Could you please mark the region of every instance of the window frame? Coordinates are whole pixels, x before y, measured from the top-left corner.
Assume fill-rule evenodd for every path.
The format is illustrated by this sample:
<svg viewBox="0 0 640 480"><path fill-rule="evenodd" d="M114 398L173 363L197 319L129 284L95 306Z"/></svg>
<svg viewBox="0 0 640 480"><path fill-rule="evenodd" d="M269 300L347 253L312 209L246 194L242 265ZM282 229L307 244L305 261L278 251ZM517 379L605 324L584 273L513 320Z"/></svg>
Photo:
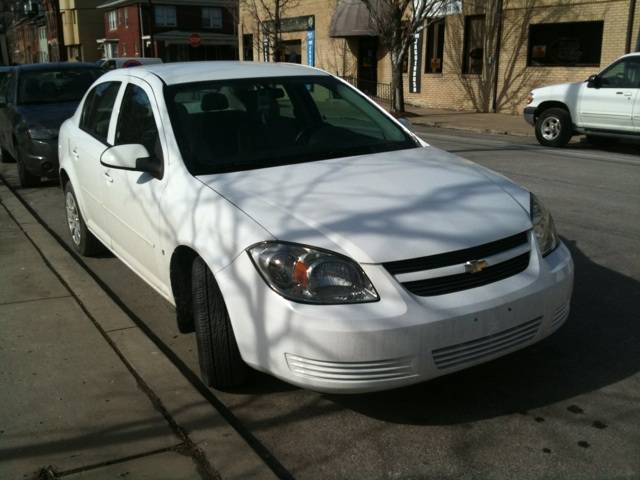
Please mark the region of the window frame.
<svg viewBox="0 0 640 480"><path fill-rule="evenodd" d="M584 21L560 22L533 23L528 25L528 33L526 61L527 68L554 68L558 67L563 68L579 68L600 67L602 60L602 52L604 36L604 20L588 20ZM553 25L576 25L579 24L600 24L602 28L602 32L600 38L600 57L597 63L565 63L537 65L532 64L532 51L534 43L532 29Z"/></svg>
<svg viewBox="0 0 640 480"><path fill-rule="evenodd" d="M424 63L425 61L424 74L431 75L442 75L444 68L444 51L446 40L446 18L439 18L428 25L425 36L425 56ZM440 71L430 71L431 67L429 55L431 45L429 42L429 35L431 31L435 30L436 25L439 25L437 46L438 48L434 47L434 49L441 50L442 54L440 58L441 63L440 67ZM433 35L434 39L436 35L434 31ZM440 37L442 37L441 41L440 43Z"/></svg>
<svg viewBox="0 0 640 480"><path fill-rule="evenodd" d="M486 24L486 14L479 14L477 15L466 15L464 18L464 29L462 59L462 75L482 75L483 65L481 67L480 72L471 72L469 59L468 42L472 21L476 19L483 19L483 24L482 38L483 44L486 33L485 23Z"/></svg>
<svg viewBox="0 0 640 480"><path fill-rule="evenodd" d="M141 89L147 97L152 113L155 125L158 132L158 137L160 144L160 150L161 158L155 158L162 163L162 170L164 173L167 163L167 148L162 120L160 114L153 90L145 81L136 81L131 79L127 82L123 82L117 100L117 111L115 112L117 116L114 120L112 117L112 130L110 130L110 140L113 145L119 145L116 141L116 137L122 116L122 109L127 90L131 86ZM155 152L148 152L152 154Z"/></svg>
<svg viewBox="0 0 640 480"><path fill-rule="evenodd" d="M177 26L177 9L175 5L154 5L154 25L161 27L173 27ZM168 19L167 12L172 12L173 24L166 20ZM161 15L160 12L165 12ZM159 19L163 21L161 23Z"/></svg>
<svg viewBox="0 0 640 480"><path fill-rule="evenodd" d="M111 146L110 139L111 126L114 118L114 112L119 110L120 96L123 83L121 80L110 80L93 85L90 89L89 89L83 100L78 123L78 128L85 133L106 146ZM110 115L106 136L104 139L99 137L92 131L85 128L84 123L88 105L91 96L95 91L99 87L108 84L118 84L118 89L115 95Z"/></svg>
<svg viewBox="0 0 640 480"><path fill-rule="evenodd" d="M107 14L107 19L108 29L109 31L113 31L117 30L117 10L110 10Z"/></svg>
<svg viewBox="0 0 640 480"><path fill-rule="evenodd" d="M215 30L219 30L223 28L224 22L222 8L214 6L205 6L201 8L201 24L202 28ZM212 12L217 12L219 19L219 24L214 24L212 21L216 15L211 15Z"/></svg>

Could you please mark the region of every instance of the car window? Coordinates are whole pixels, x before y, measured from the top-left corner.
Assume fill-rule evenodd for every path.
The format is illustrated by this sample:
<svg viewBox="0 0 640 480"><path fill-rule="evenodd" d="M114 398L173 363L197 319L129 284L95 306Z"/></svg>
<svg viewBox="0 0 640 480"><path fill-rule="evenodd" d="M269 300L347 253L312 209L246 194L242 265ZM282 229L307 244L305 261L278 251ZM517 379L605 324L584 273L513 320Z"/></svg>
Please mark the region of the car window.
<svg viewBox="0 0 640 480"><path fill-rule="evenodd" d="M18 82L18 104L22 105L79 101L91 85L103 72L97 67L95 68L68 68L57 70L37 70L20 72Z"/></svg>
<svg viewBox="0 0 640 480"><path fill-rule="evenodd" d="M145 146L152 157L161 161L163 157L158 128L155 120L151 103L148 96L142 88L134 84L128 84L125 91L120 109L119 117L116 129L115 140L115 145L132 144L141 144Z"/></svg>
<svg viewBox="0 0 640 480"><path fill-rule="evenodd" d="M115 101L121 82L105 82L97 85L90 91L84 103L80 121L80 128L104 143L107 143L107 139L110 121Z"/></svg>
<svg viewBox="0 0 640 480"><path fill-rule="evenodd" d="M174 132L185 164L193 175L199 175L267 167L419 147L417 143L372 103L351 87L329 76L239 79L188 83L165 87L165 98Z"/></svg>
<svg viewBox="0 0 640 480"><path fill-rule="evenodd" d="M636 57L633 57L624 59L611 66L599 75L601 88L640 88L640 58Z"/></svg>

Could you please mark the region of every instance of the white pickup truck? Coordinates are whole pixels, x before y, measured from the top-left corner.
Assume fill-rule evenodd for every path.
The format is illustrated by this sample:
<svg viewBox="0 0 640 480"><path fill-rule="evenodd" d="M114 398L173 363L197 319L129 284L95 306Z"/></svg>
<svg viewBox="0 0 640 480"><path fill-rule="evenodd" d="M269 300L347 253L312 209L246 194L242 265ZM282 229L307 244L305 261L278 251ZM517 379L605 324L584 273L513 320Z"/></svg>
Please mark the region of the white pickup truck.
<svg viewBox="0 0 640 480"><path fill-rule="evenodd" d="M640 52L622 56L598 74L592 75L584 82L560 84L539 88L532 91L527 100L528 105L524 110L525 120L534 126L537 139L543 146L561 147L567 144L574 134L585 134L594 144L612 138L640 138Z"/></svg>

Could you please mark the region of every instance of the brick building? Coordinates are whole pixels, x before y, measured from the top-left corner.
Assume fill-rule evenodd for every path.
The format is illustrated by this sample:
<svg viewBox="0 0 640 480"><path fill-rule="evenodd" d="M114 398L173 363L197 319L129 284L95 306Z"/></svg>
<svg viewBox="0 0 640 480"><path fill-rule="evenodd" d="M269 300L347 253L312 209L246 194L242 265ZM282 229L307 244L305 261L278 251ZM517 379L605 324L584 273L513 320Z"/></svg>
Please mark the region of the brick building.
<svg viewBox="0 0 640 480"><path fill-rule="evenodd" d="M229 0L172 0L151 2L136 0L112 0L99 6L104 15L104 38L99 39L104 58L125 57L161 57L165 62L174 61L205 60L225 60L237 58L237 34L236 29L237 3Z"/></svg>
<svg viewBox="0 0 640 480"><path fill-rule="evenodd" d="M101 57L95 39L104 37L103 20L103 13L96 8L102 0L59 0L64 45L66 58L70 61L94 62Z"/></svg>
<svg viewBox="0 0 640 480"><path fill-rule="evenodd" d="M407 61L407 71L404 77L405 102L416 105L465 110L493 110L514 113L520 111L530 90L538 86L555 83L583 80L625 53L639 49L640 5L636 6L636 0L503 0L499 15L490 15L490 0L462 0L454 4L428 27L417 40ZM358 0L300 0L296 6L283 13L282 36L284 43L283 59L317 66L338 75L355 78L361 88L379 94L390 81L391 70L387 52L383 51L369 23L366 7ZM239 32L240 47L245 60L274 61L254 14L245 7L240 9ZM487 45L494 45L493 50L486 49Z"/></svg>
<svg viewBox="0 0 640 480"><path fill-rule="evenodd" d="M66 50L64 46L64 40L62 30L61 16L59 2L58 0L43 0L43 7L45 18L46 34L46 38L48 49L48 61L54 62L66 60Z"/></svg>

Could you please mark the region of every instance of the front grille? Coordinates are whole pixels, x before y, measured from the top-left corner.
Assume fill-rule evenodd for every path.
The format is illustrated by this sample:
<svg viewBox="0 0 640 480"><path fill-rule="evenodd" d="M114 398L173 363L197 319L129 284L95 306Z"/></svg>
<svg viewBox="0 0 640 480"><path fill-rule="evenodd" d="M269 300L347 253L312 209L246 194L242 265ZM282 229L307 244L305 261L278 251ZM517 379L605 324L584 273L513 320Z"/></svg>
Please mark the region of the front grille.
<svg viewBox="0 0 640 480"><path fill-rule="evenodd" d="M541 316L517 326L504 330L500 332L470 341L457 344L433 350L432 354L434 362L439 369L446 369L477 361L482 359L527 343L531 341L536 335L540 327L542 320Z"/></svg>
<svg viewBox="0 0 640 480"><path fill-rule="evenodd" d="M442 277L406 282L402 285L412 293L419 296L430 296L441 295L469 289L481 286L507 278L517 274L523 271L528 267L529 261L529 252L503 262L486 268L482 271L478 273L464 273Z"/></svg>
<svg viewBox="0 0 640 480"><path fill-rule="evenodd" d="M409 378L416 375L411 358L401 358L364 362L332 362L305 358L297 355L286 353L285 356L290 370L296 374L321 380L350 382L391 380Z"/></svg>
<svg viewBox="0 0 640 480"><path fill-rule="evenodd" d="M447 294L482 286L508 278L525 270L529 266L530 252L528 245L528 235L526 231L509 237L475 247L431 256L385 263L383 265L392 275L396 275L404 287L410 292L419 296L431 296ZM465 271L464 264L468 261L490 259L493 255L489 266L478 272L473 273ZM445 272L430 272L428 271L446 267L454 268L445 268ZM439 274L443 276L433 276Z"/></svg>
<svg viewBox="0 0 640 480"><path fill-rule="evenodd" d="M437 268L463 263L470 260L476 260L485 258L520 246L528 242L527 231L492 242L470 248L425 257L389 262L385 263L384 267L393 275Z"/></svg>

